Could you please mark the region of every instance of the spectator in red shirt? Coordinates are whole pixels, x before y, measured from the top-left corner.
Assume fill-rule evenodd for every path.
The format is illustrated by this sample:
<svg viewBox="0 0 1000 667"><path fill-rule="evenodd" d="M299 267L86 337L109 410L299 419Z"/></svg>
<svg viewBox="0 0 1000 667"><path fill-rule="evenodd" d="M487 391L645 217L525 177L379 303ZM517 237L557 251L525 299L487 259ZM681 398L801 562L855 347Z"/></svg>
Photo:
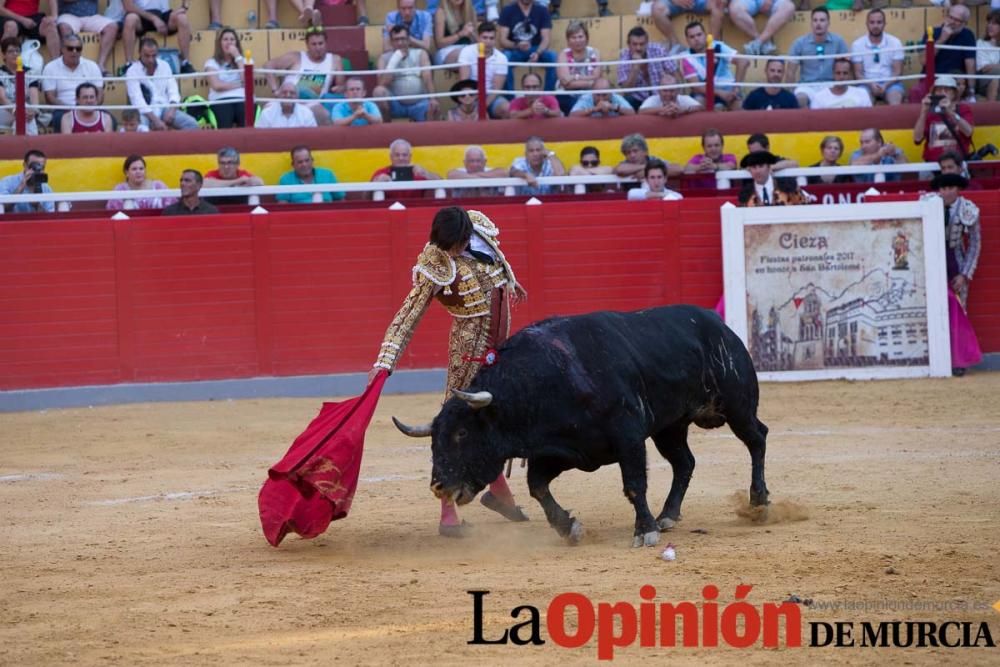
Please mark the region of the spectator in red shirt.
<svg viewBox="0 0 1000 667"><path fill-rule="evenodd" d="M263 180L240 167L240 154L234 147L224 147L217 152L217 168L206 172L203 177L205 188L239 187L260 186L264 185ZM247 196L235 196L231 197L211 197L211 203L218 205L247 203Z"/></svg>
<svg viewBox="0 0 1000 667"><path fill-rule="evenodd" d="M924 162L934 162L945 152L956 151L963 156L968 155L974 130L971 106L957 101L958 86L954 77L949 74L936 77L932 92L923 98L913 132L914 144L924 143L923 158Z"/></svg>
<svg viewBox="0 0 1000 667"><path fill-rule="evenodd" d="M390 144L390 165L377 170L372 174L371 181L376 182L411 181L441 180L440 176L412 162L412 145L404 139L397 139ZM433 190L394 190L387 193L387 198L421 198L425 196L433 196Z"/></svg>
<svg viewBox="0 0 1000 667"><path fill-rule="evenodd" d="M42 40L46 43L51 59L59 58L61 52L59 33L57 27L56 2L52 1L48 2L49 10L48 16L40 12L40 0L0 0L0 22L3 26L2 39L22 37Z"/></svg>
<svg viewBox="0 0 1000 667"><path fill-rule="evenodd" d="M558 118L563 116L556 97L552 95L532 95L520 95L509 104L509 118L528 119ZM538 74L528 72L521 77L521 89L527 91L542 91L542 80Z"/></svg>

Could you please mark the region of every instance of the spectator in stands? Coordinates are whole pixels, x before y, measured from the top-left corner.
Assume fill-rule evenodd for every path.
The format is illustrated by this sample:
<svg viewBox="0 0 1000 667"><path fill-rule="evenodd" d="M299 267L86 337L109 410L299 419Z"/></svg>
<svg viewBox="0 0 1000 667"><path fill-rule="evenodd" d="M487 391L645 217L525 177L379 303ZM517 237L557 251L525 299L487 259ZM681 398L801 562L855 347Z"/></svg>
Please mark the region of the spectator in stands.
<svg viewBox="0 0 1000 667"><path fill-rule="evenodd" d="M901 149L890 143L885 142L881 133L877 128L867 128L860 133L860 147L851 154L849 161L850 166L881 165L903 164L907 162L905 155ZM858 174L853 176L854 182L865 183L870 183L875 181L873 174ZM885 174L885 180L888 182L901 180L901 174Z"/></svg>
<svg viewBox="0 0 1000 667"><path fill-rule="evenodd" d="M263 180L240 167L241 158L239 152L234 147L224 147L217 152L217 168L204 173L204 186L208 188L241 187L251 187L264 185ZM247 195L227 197L214 197L211 203L218 205L247 203Z"/></svg>
<svg viewBox="0 0 1000 667"><path fill-rule="evenodd" d="M666 47L656 42L650 43L648 33L640 26L634 26L627 35L627 46L620 51L619 61L633 61L651 59L657 59L652 62L642 63L623 62L618 65L618 87L623 89L636 88L647 88L649 89L625 93L625 97L637 111L644 101L655 95L654 88L661 85L664 74L676 75L679 70L675 60L661 60L668 57L670 53Z"/></svg>
<svg viewBox="0 0 1000 667"><path fill-rule="evenodd" d="M564 166L554 151L548 151L541 136L530 136L525 143L525 152L524 156L517 157L511 165L509 175L513 178L522 178L527 182L527 186L518 186L517 195L533 195L554 193L558 191L559 187L540 183L536 180L540 177L561 176L567 174Z"/></svg>
<svg viewBox="0 0 1000 667"><path fill-rule="evenodd" d="M648 145L642 134L634 133L623 137L620 147L624 160L614 167L614 173L620 177L641 179L644 173L646 163L650 159L659 159L650 156ZM683 167L671 163L665 160L661 160L668 166L668 177L678 176L683 173Z"/></svg>
<svg viewBox="0 0 1000 667"><path fill-rule="evenodd" d="M87 81L77 86L76 97L76 108L62 116L60 132L64 134L114 132L113 121L110 114L101 110L97 105L98 93L97 87Z"/></svg>
<svg viewBox="0 0 1000 667"><path fill-rule="evenodd" d="M0 40L0 52L2 50L3 64L0 68L0 129L11 128L15 125L15 116L13 108L16 98L16 81L17 61L21 54L20 37L10 37ZM38 134L38 130L36 118L37 112L35 108L39 103L40 84L36 76L37 72L30 72L29 68L25 67L28 97L27 101L29 105L26 109L26 134L33 136ZM2 108L8 105L12 107L9 109Z"/></svg>
<svg viewBox="0 0 1000 667"><path fill-rule="evenodd" d="M544 94L520 95L509 103L509 118L527 118L534 119L559 118L563 115L560 109L556 96ZM540 76L532 71L521 75L521 90L530 92L542 91L542 80Z"/></svg>
<svg viewBox="0 0 1000 667"><path fill-rule="evenodd" d="M811 33L800 37L794 41L789 51L790 56L826 56L823 58L789 62L786 69L786 80L790 83L801 83L794 91L800 107L805 108L809 106L815 93L824 88L826 83L833 80L833 61L835 56L848 54L849 50L843 38L829 31L830 14L827 9L822 6L811 10Z"/></svg>
<svg viewBox="0 0 1000 667"><path fill-rule="evenodd" d="M255 128L304 128L317 127L315 115L305 104L297 101L297 88L292 84L284 82L279 89L276 96L282 100L281 102L271 102L267 104L259 115L255 124Z"/></svg>
<svg viewBox="0 0 1000 667"><path fill-rule="evenodd" d="M373 174L370 180L374 182L441 180L439 175L426 169L412 161L412 145L404 139L397 139L390 144L390 165L377 170ZM401 198L420 198L430 191L420 190L404 190L402 191L391 191L390 196Z"/></svg>
<svg viewBox="0 0 1000 667"><path fill-rule="evenodd" d="M605 118L635 115L635 111L625 98L616 93L600 92L590 92L579 97L574 104L570 113L571 117ZM611 84L607 78L601 77L595 80L595 90L611 90Z"/></svg>
<svg viewBox="0 0 1000 667"><path fill-rule="evenodd" d="M46 64L42 72L42 89L48 104L72 107L76 102L76 89L79 84L85 82L94 84L98 89L98 105L103 104L103 93L104 85L101 70L95 62L82 56L82 40L78 35L72 34L66 36L62 41L62 55ZM56 108L52 115L52 128L58 131L61 126L61 119L66 110Z"/></svg>
<svg viewBox="0 0 1000 667"><path fill-rule="evenodd" d="M60 13L57 19L58 28L62 39L83 32L99 34L99 51L96 63L103 74L107 76L110 71L107 64L118 35L118 23L98 13L98 0L58 0Z"/></svg>
<svg viewBox="0 0 1000 667"><path fill-rule="evenodd" d="M557 90L576 91L593 90L598 79L603 78L603 68L597 64L600 60L600 52L589 44L589 32L583 21L571 20L566 29L566 38L568 46L561 51L557 57L558 66L556 70L558 81ZM558 98L561 110L564 114L571 111L579 97L574 95L560 95Z"/></svg>
<svg viewBox="0 0 1000 667"><path fill-rule="evenodd" d="M439 65L456 63L464 46L472 45L477 41L476 13L473 0L442 0L434 15L434 32L436 48L434 62Z"/></svg>
<svg viewBox="0 0 1000 667"><path fill-rule="evenodd" d="M785 72L785 61L776 59L767 61L765 69L766 83L771 84L753 89L743 102L743 110L797 109L799 105L796 97L790 90L777 86L784 82Z"/></svg>
<svg viewBox="0 0 1000 667"><path fill-rule="evenodd" d="M976 36L967 26L971 13L967 6L960 4L947 6L943 22L932 30L935 46L976 47ZM976 71L976 52L972 50L957 50L936 48L934 62L935 76L946 75L974 75ZM926 80L920 79L909 91L908 98L910 103L919 103L928 94ZM926 72L925 52L922 48L920 58ZM921 43L925 45L927 38L925 34ZM967 90L976 90L971 86L967 86Z"/></svg>
<svg viewBox="0 0 1000 667"><path fill-rule="evenodd" d="M957 101L958 87L955 78L949 75L936 76L932 92L923 98L913 132L914 144L924 143L923 158L925 162L936 161L944 152L955 151L964 156L969 154L974 130L971 106Z"/></svg>
<svg viewBox="0 0 1000 667"><path fill-rule="evenodd" d="M681 194L666 187L668 166L661 160L652 157L646 163L643 174L643 180L641 185L628 191L626 198L630 201L661 200L679 200L683 198Z"/></svg>
<svg viewBox="0 0 1000 667"><path fill-rule="evenodd" d="M359 126L380 124L384 121L380 110L374 102L364 100L366 93L363 80L359 77L348 77L345 85L346 95L346 100L330 104L330 115L333 125L342 126Z"/></svg>
<svg viewBox="0 0 1000 667"><path fill-rule="evenodd" d="M549 49L552 21L547 9L532 0L517 0L504 7L500 14L499 23L499 44L510 63L556 63L556 54ZM545 90L554 90L556 82L556 73L554 68L545 68ZM513 91L514 74L513 67L508 75L505 88Z"/></svg>
<svg viewBox="0 0 1000 667"><path fill-rule="evenodd" d="M655 95L649 97L643 102L638 111L639 115L656 115L675 118L688 113L704 110L703 105L694 98L688 95L680 94L678 88L660 88ZM661 76L660 85L668 86L677 84L678 82L673 74L665 73Z"/></svg>
<svg viewBox="0 0 1000 667"><path fill-rule="evenodd" d="M218 214L218 210L215 206L200 198L200 192L203 182L203 176L199 171L192 169L185 169L182 173L180 179L180 199L174 203L165 207L162 213L163 216L190 215L203 215Z"/></svg>
<svg viewBox="0 0 1000 667"><path fill-rule="evenodd" d="M135 199L112 199L107 202L106 209L111 210L129 210L138 209L142 210L161 209L177 201L175 197L163 197L157 191L169 190L168 186L161 181L147 177L146 162L142 156L134 154L126 158L123 165L123 172L126 180L114 186L113 191L150 191L150 195Z"/></svg>
<svg viewBox="0 0 1000 667"><path fill-rule="evenodd" d="M730 0L728 11L730 19L736 27L750 37L750 41L745 44L744 50L747 55L771 55L778 52L773 40L778 31L793 18L795 11L795 4L790 0ZM754 17L763 11L768 12L768 18L763 29L758 32Z"/></svg>
<svg viewBox="0 0 1000 667"><path fill-rule="evenodd" d="M467 147L464 154L463 167L452 169L447 173L447 180L462 180L488 178L508 178L508 170L503 168L495 168L487 169L487 157L482 147L473 145ZM497 196L502 194L502 188L490 187L476 187L472 188L457 188L452 190L453 196L462 197L478 197Z"/></svg>
<svg viewBox="0 0 1000 667"><path fill-rule="evenodd" d="M378 84L373 91L373 97L393 97L387 101L380 101L376 103L387 121L393 118L407 118L411 121L420 122L438 119L440 110L437 98L405 98L405 96L424 95L434 91L431 71L427 69L431 64L427 51L411 45L408 31L405 26L395 26L391 28L392 40L396 48L381 55L378 61L377 69L387 71L378 75Z"/></svg>
<svg viewBox="0 0 1000 667"><path fill-rule="evenodd" d="M951 358L954 376L962 377L968 367L978 364L982 359L980 346L966 314L968 291L979 259L981 248L981 233L980 210L973 202L960 195L969 184L964 177L956 174L939 174L931 181L931 188L939 197L944 209L946 256L946 275L948 282L949 319Z"/></svg>
<svg viewBox="0 0 1000 667"><path fill-rule="evenodd" d="M476 82L467 78L456 83L451 88L456 105L446 113L446 120L454 122L478 122L478 90Z"/></svg>
<svg viewBox="0 0 1000 667"><path fill-rule="evenodd" d="M670 20L679 15L696 14L710 16L710 30L714 37L718 38L722 32L722 24L725 13L725 0L655 0L652 9L653 22L671 46L680 44Z"/></svg>
<svg viewBox="0 0 1000 667"><path fill-rule="evenodd" d="M769 139L764 133L756 133L749 136L747 140L747 148L749 153L760 152L765 151L770 153L770 146ZM770 165L771 171L777 171L789 168L796 168L800 164L796 161L785 157L775 156L777 161Z"/></svg>
<svg viewBox="0 0 1000 667"><path fill-rule="evenodd" d="M822 159L810 167L841 167L839 161L844 151L844 144L839 136L829 135L824 137L820 145ZM837 184L853 182L852 176L844 174L837 175L817 175L807 177L807 183L812 184Z"/></svg>
<svg viewBox="0 0 1000 667"><path fill-rule="evenodd" d="M956 152L950 151L944 153L938 158L939 170L941 174L957 174L968 179L971 179L965 160ZM980 187L970 181L970 189L981 189Z"/></svg>
<svg viewBox="0 0 1000 667"><path fill-rule="evenodd" d="M873 101L883 100L887 105L897 105L901 103L905 92L902 81L897 80L901 76L904 59L903 45L899 39L885 31L886 18L883 9L871 9L866 18L867 34L856 39L851 45L851 56L856 78L862 80L876 80L876 82L865 84Z"/></svg>
<svg viewBox="0 0 1000 667"><path fill-rule="evenodd" d="M163 36L176 34L178 49L180 53L180 73L192 73L196 71L189 61L190 45L192 34L185 3L173 11L170 6L170 0L123 0L123 6L126 13L122 24L121 31L126 59L131 63L135 55L136 40L148 32L155 32Z"/></svg>
<svg viewBox="0 0 1000 667"><path fill-rule="evenodd" d="M598 148L589 145L583 147L580 152L579 164L575 165L570 168L569 175L610 175L614 172L612 167L604 166L600 165L600 152ZM603 190L605 186L598 186Z"/></svg>
<svg viewBox="0 0 1000 667"><path fill-rule="evenodd" d="M690 22L685 29L685 35L689 48L681 66L685 81L692 85L692 96L708 109L713 106L718 109L739 109L742 101L739 89L730 84L743 81L750 62L738 55L738 51L718 40L714 41L715 65L714 77L715 85L714 100L712 104L706 102L703 87L696 85L706 81L706 63L707 37L703 25L699 22Z"/></svg>
<svg viewBox="0 0 1000 667"><path fill-rule="evenodd" d="M53 192L46 175L44 179L39 177L39 174L44 175L47 162L46 154L36 149L28 150L23 159L23 169L19 172L0 179L0 194L7 195L16 195L25 193L48 194ZM14 204L10 207L12 212L19 213L46 212L51 213L55 211L55 206L53 202L30 203L25 202Z"/></svg>
<svg viewBox="0 0 1000 667"><path fill-rule="evenodd" d="M128 108L121 111L121 120L118 131L122 133L127 132L132 132L145 133L149 131L149 128L141 123L141 117L137 109Z"/></svg>
<svg viewBox="0 0 1000 667"><path fill-rule="evenodd" d="M846 58L838 58L834 64L833 74L835 83L816 92L812 97L811 108L816 109L836 109L872 107L872 101L867 89L860 86L852 86L847 83L853 80L853 68L851 62Z"/></svg>
<svg viewBox="0 0 1000 667"><path fill-rule="evenodd" d="M158 43L152 38L145 37L140 42L140 60L132 64L126 72L127 87L129 103L138 109L151 130L159 131L171 128L179 130L195 130L200 129L197 120L177 108L181 100L177 81L174 77L168 64L163 60L158 58Z"/></svg>
<svg viewBox="0 0 1000 667"><path fill-rule="evenodd" d="M339 183L334 174L330 169L315 167L310 148L304 145L295 146L290 152L291 160L293 169L280 176L279 185L309 185L313 184L322 185ZM329 202L342 200L346 197L344 192L328 192L312 193L278 194L275 198L281 202L292 203Z"/></svg>
<svg viewBox="0 0 1000 667"><path fill-rule="evenodd" d="M43 14L40 10L40 0L0 0L0 21L3 27L2 39L18 37L43 40L46 44L51 58L56 58L60 52L60 41L57 26L56 4L54 0L48 2L49 14Z"/></svg>
<svg viewBox="0 0 1000 667"><path fill-rule="evenodd" d="M241 42L236 31L231 28L225 28L216 32L214 55L204 63L204 69L207 74L208 92L208 100L213 103L211 109L216 118L217 128L222 129L245 126L245 98L243 71L244 60Z"/></svg>
<svg viewBox="0 0 1000 667"><path fill-rule="evenodd" d="M400 49L400 42L393 36L399 34L391 30L396 27L406 27L406 42L403 46L422 50L426 53L431 52L434 33L434 22L429 12L416 8L416 0L396 0L397 10L389 12L386 16L383 29L383 42L382 47L383 53Z"/></svg>
<svg viewBox="0 0 1000 667"><path fill-rule="evenodd" d="M737 159L734 154L724 153L724 137L718 129L710 128L703 132L701 142L703 153L692 156L688 162L684 170L686 174L702 174L704 178L691 179L685 182L688 186L698 188L716 188L715 172L736 169Z"/></svg>
<svg viewBox="0 0 1000 667"><path fill-rule="evenodd" d="M324 98L339 97L344 89L345 81L340 56L327 51L327 37L321 26L307 29L305 36L306 49L302 51L292 51L265 62L264 69L287 70L291 72L283 78L282 85L289 84L295 87L299 98L314 100ZM311 102L307 108L314 114L317 125L326 125L330 123L329 115L320 102ZM267 73L268 84L273 93L278 97L279 84L274 74Z"/></svg>
<svg viewBox="0 0 1000 667"><path fill-rule="evenodd" d="M976 59L976 72L980 75L990 76L991 78L977 80L977 91L985 96L986 101L997 101L1000 90L1000 11L994 10L987 15L987 25L983 39L977 40Z"/></svg>
<svg viewBox="0 0 1000 667"><path fill-rule="evenodd" d="M745 181L739 196L739 205L747 207L792 205L808 203L793 178L774 178L772 171L779 159L768 151L762 150L747 154L741 161L740 167L749 171L752 178Z"/></svg>
<svg viewBox="0 0 1000 667"><path fill-rule="evenodd" d="M484 45L486 84L487 90L498 91L505 88L509 70L508 60L504 53L495 48L497 32L494 22L484 21L477 27L479 42ZM472 44L465 47L460 51L457 61L460 65L459 72L460 79L478 81L478 44ZM492 118L506 118L509 113L509 103L505 97L494 92L487 94L487 110Z"/></svg>

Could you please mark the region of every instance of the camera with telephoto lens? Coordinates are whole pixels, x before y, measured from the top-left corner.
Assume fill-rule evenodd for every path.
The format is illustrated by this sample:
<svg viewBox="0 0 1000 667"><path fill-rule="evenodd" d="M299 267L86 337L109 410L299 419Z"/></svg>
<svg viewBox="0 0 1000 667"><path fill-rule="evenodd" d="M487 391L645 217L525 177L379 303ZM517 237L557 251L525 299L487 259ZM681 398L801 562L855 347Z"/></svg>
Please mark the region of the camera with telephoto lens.
<svg viewBox="0 0 1000 667"><path fill-rule="evenodd" d="M27 179L27 186L32 189L34 193L40 193L42 190L42 185L48 182L48 175L44 171L44 166L40 163L34 162L29 165L32 172Z"/></svg>

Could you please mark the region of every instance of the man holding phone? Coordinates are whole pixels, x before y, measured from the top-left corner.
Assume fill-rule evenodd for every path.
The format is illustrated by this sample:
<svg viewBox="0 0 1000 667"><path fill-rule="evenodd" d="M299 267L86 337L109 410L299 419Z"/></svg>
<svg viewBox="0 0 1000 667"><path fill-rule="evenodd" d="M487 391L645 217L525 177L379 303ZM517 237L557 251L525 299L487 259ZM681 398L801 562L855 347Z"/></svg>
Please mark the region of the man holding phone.
<svg viewBox="0 0 1000 667"><path fill-rule="evenodd" d="M390 144L390 165L375 171L370 180L374 182L385 182L441 180L440 176L412 163L412 145L404 139L397 139ZM389 198L420 198L433 195L433 191L427 190L393 190L388 193Z"/></svg>
<svg viewBox="0 0 1000 667"><path fill-rule="evenodd" d="M29 193L44 194L49 194L53 192L48 183L48 176L45 171L47 159L44 153L39 150L32 149L25 154L23 162L23 169L21 173L15 173L0 180L0 194L13 195ZM43 211L50 213L56 211L54 202L34 203L23 202L12 205L12 211L16 213L27 213Z"/></svg>

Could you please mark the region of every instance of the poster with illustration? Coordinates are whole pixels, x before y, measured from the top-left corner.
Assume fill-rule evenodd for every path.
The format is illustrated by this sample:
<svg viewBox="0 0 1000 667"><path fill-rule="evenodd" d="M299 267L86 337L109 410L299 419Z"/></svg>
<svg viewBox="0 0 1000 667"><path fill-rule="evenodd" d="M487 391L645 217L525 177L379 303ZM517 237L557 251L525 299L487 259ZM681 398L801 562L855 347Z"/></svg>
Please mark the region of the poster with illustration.
<svg viewBox="0 0 1000 667"><path fill-rule="evenodd" d="M950 375L942 205L938 199L918 202L871 203L851 205L744 208L727 207L723 211L723 230L727 324L744 339L761 379L885 378Z"/></svg>

